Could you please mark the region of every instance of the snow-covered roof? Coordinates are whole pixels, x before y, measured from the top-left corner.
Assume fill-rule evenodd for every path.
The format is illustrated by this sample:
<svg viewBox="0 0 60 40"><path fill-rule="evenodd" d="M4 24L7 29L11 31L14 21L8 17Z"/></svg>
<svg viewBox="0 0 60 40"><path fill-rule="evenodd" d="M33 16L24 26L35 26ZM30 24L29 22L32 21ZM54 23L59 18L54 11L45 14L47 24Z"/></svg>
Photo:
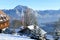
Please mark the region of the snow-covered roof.
<svg viewBox="0 0 60 40"><path fill-rule="evenodd" d="M0 22L2 21L4 20L0 20Z"/></svg>
<svg viewBox="0 0 60 40"><path fill-rule="evenodd" d="M5 21L9 20L8 19L6 15L0 14L0 22Z"/></svg>
<svg viewBox="0 0 60 40"><path fill-rule="evenodd" d="M34 25L32 25L28 26L29 29L33 30L34 29Z"/></svg>
<svg viewBox="0 0 60 40"><path fill-rule="evenodd" d="M43 35L47 33L47 32L43 30L43 29L38 26L36 26L36 30L40 29L41 36L42 35ZM31 30L34 30L34 25L31 25L27 27Z"/></svg>
<svg viewBox="0 0 60 40"><path fill-rule="evenodd" d="M41 32L41 35L43 35L47 33L47 32L40 28Z"/></svg>
<svg viewBox="0 0 60 40"><path fill-rule="evenodd" d="M1 11L0 9L0 22L6 21L9 20L8 14L7 16L3 11Z"/></svg>
<svg viewBox="0 0 60 40"><path fill-rule="evenodd" d="M35 29L34 28L34 25L29 25L31 26L26 26L31 30ZM38 27L39 26L35 27L38 28Z"/></svg>

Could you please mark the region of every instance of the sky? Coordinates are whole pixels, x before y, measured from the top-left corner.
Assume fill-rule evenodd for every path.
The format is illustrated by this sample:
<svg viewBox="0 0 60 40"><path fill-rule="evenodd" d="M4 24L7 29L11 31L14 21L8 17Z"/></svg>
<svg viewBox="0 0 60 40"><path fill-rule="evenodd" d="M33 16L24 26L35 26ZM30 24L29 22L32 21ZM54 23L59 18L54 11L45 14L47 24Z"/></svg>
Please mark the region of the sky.
<svg viewBox="0 0 60 40"><path fill-rule="evenodd" d="M12 9L17 6L20 5L26 6L35 10L56 10L60 9L60 0L0 0L0 9Z"/></svg>

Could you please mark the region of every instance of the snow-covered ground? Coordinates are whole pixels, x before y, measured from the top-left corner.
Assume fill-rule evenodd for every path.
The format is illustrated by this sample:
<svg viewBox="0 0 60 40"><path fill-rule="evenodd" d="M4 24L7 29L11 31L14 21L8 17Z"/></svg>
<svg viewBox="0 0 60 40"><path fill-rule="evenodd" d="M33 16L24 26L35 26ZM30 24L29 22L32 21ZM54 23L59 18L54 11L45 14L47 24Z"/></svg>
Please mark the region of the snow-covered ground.
<svg viewBox="0 0 60 40"><path fill-rule="evenodd" d="M5 34L1 33L0 36L0 40L34 40L29 38L30 37L24 36L17 35L15 34L16 35L11 34L13 35L9 34Z"/></svg>
<svg viewBox="0 0 60 40"><path fill-rule="evenodd" d="M53 36L51 35L46 35L46 38L50 40L54 40Z"/></svg>

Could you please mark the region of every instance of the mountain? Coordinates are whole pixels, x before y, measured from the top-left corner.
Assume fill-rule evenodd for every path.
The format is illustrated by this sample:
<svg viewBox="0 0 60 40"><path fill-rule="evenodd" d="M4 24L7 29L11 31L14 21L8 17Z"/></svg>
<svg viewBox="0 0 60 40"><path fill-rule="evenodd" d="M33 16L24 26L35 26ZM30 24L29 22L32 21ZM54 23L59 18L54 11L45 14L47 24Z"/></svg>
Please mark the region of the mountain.
<svg viewBox="0 0 60 40"><path fill-rule="evenodd" d="M31 11L36 11L36 13L34 13L37 17L39 23L43 23L50 22L58 21L58 20L60 17L60 10L46 10L40 11L42 10L37 10L37 11L30 8L26 6L19 5L15 7L15 8L7 10L3 10L4 12L10 16L11 20L15 19L20 20L21 18L22 11L24 13L26 9L31 9Z"/></svg>
<svg viewBox="0 0 60 40"><path fill-rule="evenodd" d="M6 14L10 16L11 19L20 19L20 14L21 16L22 10L28 9L27 8L27 7L19 5L17 6L13 9L5 10L3 10Z"/></svg>
<svg viewBox="0 0 60 40"><path fill-rule="evenodd" d="M14 8L15 9L16 9L20 11L21 12L23 10L27 9L29 7L25 6L19 5Z"/></svg>
<svg viewBox="0 0 60 40"><path fill-rule="evenodd" d="M48 14L52 15L56 14L60 14L60 10L46 10L40 11L39 9L38 13L40 13L42 15Z"/></svg>
<svg viewBox="0 0 60 40"><path fill-rule="evenodd" d="M19 5L15 7L15 8L7 10L3 10L6 14L10 16L11 20L15 19L20 20L20 19L22 15L22 13L26 13L24 12L29 9L33 11L33 9L29 8L26 6Z"/></svg>
<svg viewBox="0 0 60 40"><path fill-rule="evenodd" d="M60 10L44 10L42 11L40 10L36 11L39 12L37 13L41 15L40 16L41 20L40 18L41 22L51 22L58 21L58 20L60 17Z"/></svg>

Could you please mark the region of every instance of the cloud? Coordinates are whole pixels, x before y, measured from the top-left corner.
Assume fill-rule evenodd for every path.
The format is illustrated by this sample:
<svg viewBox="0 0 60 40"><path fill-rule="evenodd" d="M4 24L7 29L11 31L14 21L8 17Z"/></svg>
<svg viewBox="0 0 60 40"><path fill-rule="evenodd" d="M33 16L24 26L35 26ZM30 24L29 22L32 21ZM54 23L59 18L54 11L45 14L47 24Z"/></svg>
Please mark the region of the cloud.
<svg viewBox="0 0 60 40"><path fill-rule="evenodd" d="M50 14L40 15L38 14L37 16L41 18L54 18L54 17L56 18L60 18L60 14L55 15L57 14L51 15Z"/></svg>
<svg viewBox="0 0 60 40"><path fill-rule="evenodd" d="M44 14L46 15L37 14L36 13L37 17L44 18L52 18L53 16L54 15Z"/></svg>

